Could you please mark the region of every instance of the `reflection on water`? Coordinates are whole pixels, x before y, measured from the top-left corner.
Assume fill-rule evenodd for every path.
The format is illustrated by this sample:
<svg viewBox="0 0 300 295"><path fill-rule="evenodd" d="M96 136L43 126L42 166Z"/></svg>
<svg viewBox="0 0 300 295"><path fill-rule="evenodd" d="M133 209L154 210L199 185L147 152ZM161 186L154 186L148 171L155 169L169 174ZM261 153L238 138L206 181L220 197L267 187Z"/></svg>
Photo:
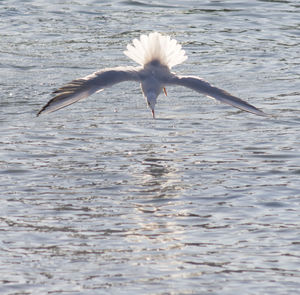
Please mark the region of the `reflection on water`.
<svg viewBox="0 0 300 295"><path fill-rule="evenodd" d="M153 197L161 199L162 198L174 197L179 196L181 192L180 179L180 171L176 170L174 163L174 159L170 157L168 158L161 158L154 153L155 148L147 147L149 148L147 156L142 163L143 166L142 177L139 177L141 182L141 188L139 188L139 194L142 199L144 194L150 196L152 200Z"/></svg>
<svg viewBox="0 0 300 295"><path fill-rule="evenodd" d="M242 289L244 294L296 294L299 289L299 173L298 64L299 6L297 1L251 1L245 2L187 1L172 2L167 0L163 3L138 1L87 1L83 3L27 1L0 4L0 21L3 29L0 34L0 82L2 93L0 100L0 188L1 196L0 219L0 294L238 294ZM122 53L128 42L142 33L155 30L169 33L181 42L189 57L187 62L174 70L180 73L200 75L213 83L243 98L274 115L271 119L259 118L216 103L187 89L169 88L167 97L159 97L156 120L152 120L137 85L126 83L98 94L69 108L42 118L35 118L36 111L49 99L51 91L74 78L84 76L99 68L130 64Z"/></svg>

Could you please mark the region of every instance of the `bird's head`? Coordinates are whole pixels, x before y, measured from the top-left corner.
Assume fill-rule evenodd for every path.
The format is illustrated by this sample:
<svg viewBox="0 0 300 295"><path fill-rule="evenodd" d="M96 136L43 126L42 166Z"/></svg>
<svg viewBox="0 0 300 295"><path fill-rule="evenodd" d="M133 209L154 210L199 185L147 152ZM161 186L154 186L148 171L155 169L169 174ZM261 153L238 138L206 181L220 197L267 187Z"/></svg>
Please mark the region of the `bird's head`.
<svg viewBox="0 0 300 295"><path fill-rule="evenodd" d="M150 109L152 113L153 118L155 118L155 106L157 102L157 97L158 95L154 92L151 91L146 94L146 98L147 104Z"/></svg>

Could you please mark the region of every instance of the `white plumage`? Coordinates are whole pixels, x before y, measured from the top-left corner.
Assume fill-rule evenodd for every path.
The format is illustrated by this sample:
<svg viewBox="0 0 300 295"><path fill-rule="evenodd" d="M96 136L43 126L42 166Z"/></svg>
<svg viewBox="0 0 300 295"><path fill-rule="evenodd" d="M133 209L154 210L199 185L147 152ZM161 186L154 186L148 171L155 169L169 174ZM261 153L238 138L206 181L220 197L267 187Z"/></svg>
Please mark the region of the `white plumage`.
<svg viewBox="0 0 300 295"><path fill-rule="evenodd" d="M128 44L125 54L140 65L140 67L121 67L105 69L99 71L85 77L74 80L54 92L55 96L39 111L37 115L53 112L76 102L104 89L105 88L124 81L132 81L139 82L146 100L147 104L151 110L154 119L155 116L154 110L157 102L157 98L164 88L165 95L166 93L165 87L169 85L179 85L187 87L207 96L245 111L261 116L267 116L267 114L239 98L234 96L223 90L213 86L199 77L187 76L179 76L169 70L173 67L185 61L187 57L179 44L168 36L164 36L159 33L155 32L148 35L141 35L140 40L134 39L132 44Z"/></svg>
<svg viewBox="0 0 300 295"><path fill-rule="evenodd" d="M180 44L178 44L176 40L170 38L170 36L164 36L159 33L155 32L148 35L141 35L140 40L136 39L133 40L133 45L129 44L127 46L127 51L124 51L124 54L142 66L143 66L154 60L158 60L161 64L166 66L170 69L174 66L183 62L188 58L185 54L185 51L180 48L182 48Z"/></svg>

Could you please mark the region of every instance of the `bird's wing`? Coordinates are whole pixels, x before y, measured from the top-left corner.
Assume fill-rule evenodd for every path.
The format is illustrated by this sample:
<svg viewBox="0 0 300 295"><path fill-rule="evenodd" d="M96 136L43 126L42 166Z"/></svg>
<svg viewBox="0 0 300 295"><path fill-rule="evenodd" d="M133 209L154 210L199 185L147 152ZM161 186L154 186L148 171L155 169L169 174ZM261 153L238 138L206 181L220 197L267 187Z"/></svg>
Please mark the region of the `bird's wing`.
<svg viewBox="0 0 300 295"><path fill-rule="evenodd" d="M219 88L213 86L204 80L198 77L188 76L178 76L174 75L166 82L169 84L174 84L184 86L192 89L196 91L204 94L207 96L214 98L219 101L248 112L261 116L268 116L267 114L250 104L237 97L236 97L225 91Z"/></svg>
<svg viewBox="0 0 300 295"><path fill-rule="evenodd" d="M103 88L108 87L120 82L127 81L140 81L139 72L139 68L133 67L119 67L115 68L110 68L99 71L85 77L74 80L58 89L59 90L54 91L55 97L50 100L38 113L37 116L47 113L53 112L74 103L91 95L96 92L103 90Z"/></svg>

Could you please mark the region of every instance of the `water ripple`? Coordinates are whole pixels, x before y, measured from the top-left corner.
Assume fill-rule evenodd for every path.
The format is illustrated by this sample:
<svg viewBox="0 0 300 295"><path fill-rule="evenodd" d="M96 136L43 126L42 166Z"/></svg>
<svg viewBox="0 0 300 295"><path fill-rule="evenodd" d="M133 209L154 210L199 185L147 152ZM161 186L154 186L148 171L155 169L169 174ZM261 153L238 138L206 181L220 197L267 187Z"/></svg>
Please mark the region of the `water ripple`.
<svg viewBox="0 0 300 295"><path fill-rule="evenodd" d="M294 1L195 1L164 2L126 1L45 2L37 1L0 3L0 22L3 28L0 34L0 83L2 90L0 101L0 189L1 195L0 222L0 290L1 294L163 294L236 294L243 290L243 294L297 294L299 289L299 244L299 129L298 108L299 84L298 65L299 5ZM152 30L168 33L180 41L189 56L188 62L175 69L180 74L198 75L275 115L267 120L219 104L187 89L169 87L167 97L159 97L156 120L151 119L138 85L125 83L60 111L41 118L35 118L36 111L50 98L50 93L65 82L105 67L131 64L122 52L130 40Z"/></svg>

